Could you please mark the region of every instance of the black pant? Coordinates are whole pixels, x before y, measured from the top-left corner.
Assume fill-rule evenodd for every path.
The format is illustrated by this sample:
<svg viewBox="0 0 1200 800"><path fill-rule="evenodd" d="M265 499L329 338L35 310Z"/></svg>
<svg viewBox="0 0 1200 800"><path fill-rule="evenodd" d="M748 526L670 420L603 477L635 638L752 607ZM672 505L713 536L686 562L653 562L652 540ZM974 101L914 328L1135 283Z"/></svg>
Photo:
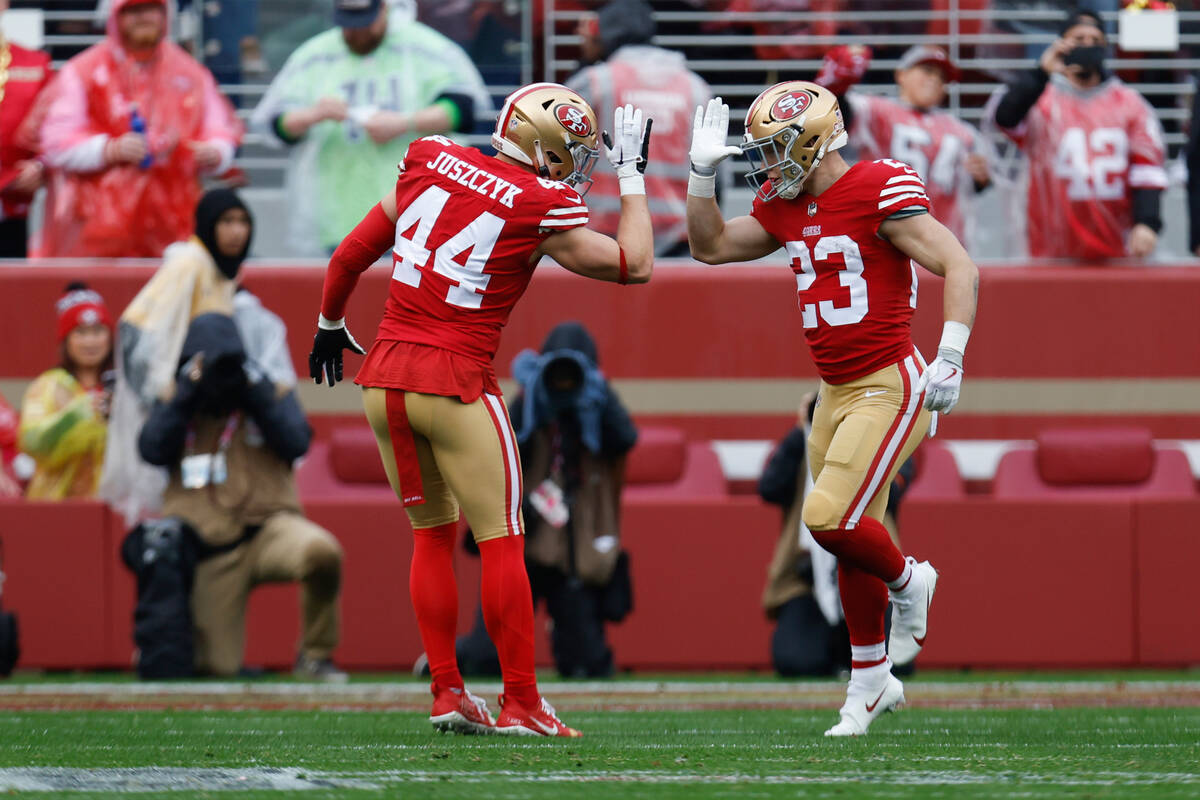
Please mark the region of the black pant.
<svg viewBox="0 0 1200 800"><path fill-rule="evenodd" d="M563 677L595 678L612 676L613 670L612 651L607 645L601 606L601 590L584 585L578 578L566 576L556 571L528 564L534 603L543 598L552 621L551 646L556 668ZM458 639L456 649L460 670L466 675L496 676L500 674L500 666L495 647L487 633L481 609L477 613L475 626L468 634Z"/></svg>
<svg viewBox="0 0 1200 800"><path fill-rule="evenodd" d="M27 235L28 227L26 218L14 218L10 219L0 220L0 258L27 258Z"/></svg>

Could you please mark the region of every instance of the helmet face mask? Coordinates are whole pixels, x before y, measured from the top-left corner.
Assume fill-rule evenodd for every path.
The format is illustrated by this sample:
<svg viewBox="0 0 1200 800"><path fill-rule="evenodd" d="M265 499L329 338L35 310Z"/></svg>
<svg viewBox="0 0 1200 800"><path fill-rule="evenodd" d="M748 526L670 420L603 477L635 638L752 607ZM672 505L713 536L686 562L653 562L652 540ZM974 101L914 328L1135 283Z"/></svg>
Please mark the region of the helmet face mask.
<svg viewBox="0 0 1200 800"><path fill-rule="evenodd" d="M806 180L828 152L843 147L847 139L840 110L833 94L822 87L805 81L789 81L770 87L756 98L746 116L745 133L741 147L751 164L751 171L744 177L762 203L776 198L793 199L799 195Z"/></svg>
<svg viewBox="0 0 1200 800"><path fill-rule="evenodd" d="M569 183L582 195L591 185L591 174L599 156L597 136L598 126L595 113L581 96L564 86L553 83L538 83L523 87L507 97L498 119L492 142L497 151L533 169L541 178Z"/></svg>

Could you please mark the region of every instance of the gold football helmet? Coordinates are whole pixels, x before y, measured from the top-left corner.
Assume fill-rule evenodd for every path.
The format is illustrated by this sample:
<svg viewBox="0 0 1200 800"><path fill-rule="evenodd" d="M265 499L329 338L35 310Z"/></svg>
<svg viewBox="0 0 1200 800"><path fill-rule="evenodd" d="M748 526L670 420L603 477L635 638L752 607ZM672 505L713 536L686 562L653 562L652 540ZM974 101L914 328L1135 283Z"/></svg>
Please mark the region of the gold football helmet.
<svg viewBox="0 0 1200 800"><path fill-rule="evenodd" d="M745 178L763 203L776 197L791 199L798 195L806 178L829 151L841 148L848 142L842 115L835 95L828 89L807 81L787 81L772 86L761 93L752 103L745 119L745 133L741 148L753 167ZM778 170L778 180L769 180L769 173Z"/></svg>
<svg viewBox="0 0 1200 800"><path fill-rule="evenodd" d="M540 177L570 183L582 194L591 183L590 175L600 153L597 146L598 126L596 115L590 106L579 94L558 83L536 83L522 87L508 96L499 115L491 143L496 150L534 169Z"/></svg>

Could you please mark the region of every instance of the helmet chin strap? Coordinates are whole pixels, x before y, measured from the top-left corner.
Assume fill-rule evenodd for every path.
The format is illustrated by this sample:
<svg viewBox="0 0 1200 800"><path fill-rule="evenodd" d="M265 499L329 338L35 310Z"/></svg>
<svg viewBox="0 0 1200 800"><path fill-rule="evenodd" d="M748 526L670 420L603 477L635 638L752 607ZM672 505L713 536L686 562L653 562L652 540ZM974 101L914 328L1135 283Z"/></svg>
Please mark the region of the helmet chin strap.
<svg viewBox="0 0 1200 800"><path fill-rule="evenodd" d="M539 176L547 179L551 178L551 173L546 161L543 149L539 140L535 140L533 146L535 158L535 167Z"/></svg>

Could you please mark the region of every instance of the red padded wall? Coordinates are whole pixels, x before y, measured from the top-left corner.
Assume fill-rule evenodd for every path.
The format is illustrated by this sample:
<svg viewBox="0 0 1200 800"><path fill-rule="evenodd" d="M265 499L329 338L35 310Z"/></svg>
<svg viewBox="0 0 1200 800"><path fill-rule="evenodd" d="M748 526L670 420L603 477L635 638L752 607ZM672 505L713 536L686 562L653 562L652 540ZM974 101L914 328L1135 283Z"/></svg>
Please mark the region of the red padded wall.
<svg viewBox="0 0 1200 800"><path fill-rule="evenodd" d="M1200 664L1200 605L1196 593L1197 568L1200 563L1200 499L1190 500L1150 500L1139 502L1134 511L1136 535L1136 588L1139 661L1146 664Z"/></svg>

